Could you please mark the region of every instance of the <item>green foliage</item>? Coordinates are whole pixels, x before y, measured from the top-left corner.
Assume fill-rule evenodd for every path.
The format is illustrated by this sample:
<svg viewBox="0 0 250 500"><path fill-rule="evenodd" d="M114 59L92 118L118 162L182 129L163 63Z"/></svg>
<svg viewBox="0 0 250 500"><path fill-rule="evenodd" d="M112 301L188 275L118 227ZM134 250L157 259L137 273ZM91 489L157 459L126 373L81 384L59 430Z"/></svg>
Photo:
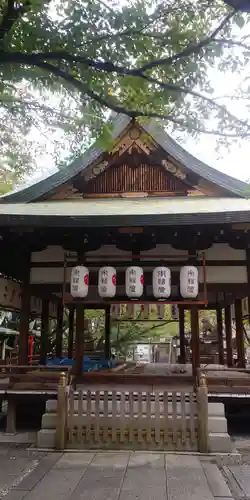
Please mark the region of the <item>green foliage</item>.
<svg viewBox="0 0 250 500"><path fill-rule="evenodd" d="M233 116L215 100L207 72L208 66L217 64L220 69L242 70L249 60L250 48L246 37L232 39L233 26L243 27L249 19L240 13L236 13L219 0L211 2L204 0L134 0L120 4L113 0L107 4L102 0L0 0L0 163L1 167L0 180L10 185L35 166L37 156L46 151L47 138L54 146L52 150L59 164L68 152L73 159L88 147L93 137L100 135L106 140L110 131L105 130L108 109L134 117L163 117L167 124L195 133L200 132L217 133L222 137L249 136L249 124ZM214 130L208 125L211 117ZM41 146L41 135L45 136Z"/></svg>
<svg viewBox="0 0 250 500"><path fill-rule="evenodd" d="M170 336L170 332L168 331L168 327L173 324L178 324L167 321L163 321L153 322L149 321L145 322L129 321L120 321L112 325L111 331L111 344L116 353L123 356L126 356L132 344L136 345L136 344L144 342L146 343L151 342L155 342L159 341L163 337Z"/></svg>

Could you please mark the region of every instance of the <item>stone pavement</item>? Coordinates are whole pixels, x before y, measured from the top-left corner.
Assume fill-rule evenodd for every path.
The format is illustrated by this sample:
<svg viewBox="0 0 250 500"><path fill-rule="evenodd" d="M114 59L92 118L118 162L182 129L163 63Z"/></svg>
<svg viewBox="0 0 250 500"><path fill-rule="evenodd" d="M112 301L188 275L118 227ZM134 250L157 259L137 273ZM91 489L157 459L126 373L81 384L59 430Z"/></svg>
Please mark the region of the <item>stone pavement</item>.
<svg viewBox="0 0 250 500"><path fill-rule="evenodd" d="M77 453L52 453L26 457L21 467L17 456L13 461L15 469L8 468L9 461L5 472L4 460L2 463L3 487L0 491L0 499L9 500L216 500L233 500L233 496L224 478L216 464L208 461L200 461L199 457L188 455L173 455L161 453L122 452L96 453L83 452ZM12 480L16 473L12 488L9 485L7 476L12 474Z"/></svg>
<svg viewBox="0 0 250 500"><path fill-rule="evenodd" d="M15 487L18 486L21 481L35 470L40 462L44 459L45 453L38 453L34 451L27 451L23 445L20 446L16 445L0 445L0 499L5 498L9 492Z"/></svg>
<svg viewBox="0 0 250 500"><path fill-rule="evenodd" d="M229 483L231 491L233 492L233 496L237 499L250 500L250 440L243 438L235 441L236 448L238 449L242 456L241 465L234 465L223 467L223 472Z"/></svg>

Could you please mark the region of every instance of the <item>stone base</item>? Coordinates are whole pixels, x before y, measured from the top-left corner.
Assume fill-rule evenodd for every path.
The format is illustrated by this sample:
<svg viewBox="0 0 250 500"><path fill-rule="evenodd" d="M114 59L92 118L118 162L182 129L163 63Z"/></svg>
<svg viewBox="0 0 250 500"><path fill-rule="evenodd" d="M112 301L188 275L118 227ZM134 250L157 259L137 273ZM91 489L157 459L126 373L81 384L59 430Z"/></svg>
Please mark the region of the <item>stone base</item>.
<svg viewBox="0 0 250 500"><path fill-rule="evenodd" d="M224 403L208 403L208 420L209 442L209 452L233 453L234 447L233 443L228 433L227 426L227 421L225 415Z"/></svg>
<svg viewBox="0 0 250 500"><path fill-rule="evenodd" d="M232 442L227 430L227 421L225 417L224 405L221 403L208 403L208 420L209 442L209 453L232 453L235 448L234 443ZM46 412L42 418L42 428L37 435L37 446L40 448L54 448L55 437L56 417L57 401L53 400L49 400L46 404ZM76 410L77 408L77 400L76 402ZM77 412L76 417L77 419Z"/></svg>
<svg viewBox="0 0 250 500"><path fill-rule="evenodd" d="M209 451L212 452L230 453L233 452L233 444L230 437L228 433L209 433Z"/></svg>
<svg viewBox="0 0 250 500"><path fill-rule="evenodd" d="M37 434L37 447L43 449L54 449L55 447L55 437L56 433L55 429L41 429Z"/></svg>

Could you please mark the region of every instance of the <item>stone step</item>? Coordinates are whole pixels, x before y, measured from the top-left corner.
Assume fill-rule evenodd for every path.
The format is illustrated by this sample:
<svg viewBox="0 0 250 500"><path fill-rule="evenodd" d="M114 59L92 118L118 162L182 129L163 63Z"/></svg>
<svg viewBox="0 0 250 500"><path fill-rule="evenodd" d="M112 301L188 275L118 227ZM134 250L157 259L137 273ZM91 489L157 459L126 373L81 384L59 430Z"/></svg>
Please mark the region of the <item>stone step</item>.
<svg viewBox="0 0 250 500"><path fill-rule="evenodd" d="M45 413L42 417L42 423L41 428L44 429L52 429L56 428L56 418L57 418L56 414L50 413ZM226 424L224 424L224 426L222 421L218 421L220 422L211 423L211 430L215 430L216 432L218 428L220 431L224 431L226 428ZM71 415L71 419L73 419L73 424L77 425L79 421L79 417L77 413L75 413L73 418ZM195 418L194 422L194 426L197 427L197 418ZM95 418L95 414L92 414L92 422L93 422ZM178 419L179 426L181 426L181 418ZM189 417L185 418L188 426ZM169 425L171 426L172 417L169 420ZM114 422L114 417L113 417L109 417L111 422L111 418ZM128 414L126 420L130 421ZM119 416L117 416L117 421L119 421ZM161 419L163 424L165 419ZM152 419L152 425L153 427L153 423L154 419ZM101 423L101 418L100 421Z"/></svg>
<svg viewBox="0 0 250 500"><path fill-rule="evenodd" d="M209 403L208 406L209 415L216 416L224 416L225 413L224 408L224 404L222 403ZM55 413L57 410L57 400L48 400L46 403L46 413ZM78 402L76 399L74 402L74 409L77 413L78 404ZM180 407L180 404L177 404L177 411ZM169 410L170 408L170 411L172 406L170 402L169 406Z"/></svg>
<svg viewBox="0 0 250 500"><path fill-rule="evenodd" d="M227 431L227 422L225 418L223 417L209 417L208 424L208 428L209 432L217 433L226 433ZM44 429L55 429L56 427L56 419L57 417L55 413L45 413L42 418L42 423L41 428ZM75 423L77 426L78 417L77 413L75 413L74 416ZM197 424L197 419L195 419L195 427Z"/></svg>

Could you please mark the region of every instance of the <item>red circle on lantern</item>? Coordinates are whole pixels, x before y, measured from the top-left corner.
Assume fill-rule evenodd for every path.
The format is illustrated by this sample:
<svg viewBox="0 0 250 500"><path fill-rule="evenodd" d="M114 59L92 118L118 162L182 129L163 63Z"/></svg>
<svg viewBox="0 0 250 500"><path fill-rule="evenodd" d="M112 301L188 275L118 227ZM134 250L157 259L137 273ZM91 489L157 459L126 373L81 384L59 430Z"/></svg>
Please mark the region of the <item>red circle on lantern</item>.
<svg viewBox="0 0 250 500"><path fill-rule="evenodd" d="M141 275L140 280L140 282L143 286L144 282L144 275Z"/></svg>
<svg viewBox="0 0 250 500"><path fill-rule="evenodd" d="M112 277L112 283L115 287L116 285L116 275L115 273Z"/></svg>
<svg viewBox="0 0 250 500"><path fill-rule="evenodd" d="M89 275L87 274L85 274L84 279L84 284L87 285L89 284Z"/></svg>

